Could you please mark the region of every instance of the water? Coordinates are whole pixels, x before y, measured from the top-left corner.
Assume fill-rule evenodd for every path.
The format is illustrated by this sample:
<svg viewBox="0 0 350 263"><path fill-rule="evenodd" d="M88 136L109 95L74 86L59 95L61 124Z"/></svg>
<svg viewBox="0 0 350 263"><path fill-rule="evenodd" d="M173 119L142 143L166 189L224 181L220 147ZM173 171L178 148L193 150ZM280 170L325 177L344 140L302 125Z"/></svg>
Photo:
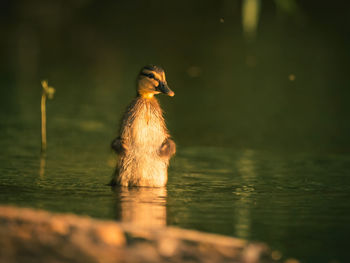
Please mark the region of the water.
<svg viewBox="0 0 350 263"><path fill-rule="evenodd" d="M326 154L286 153L247 149L234 149L218 147L180 147L170 169L168 186L164 188L137 188L112 190L107 184L113 171L114 160L115 156L108 150L108 138L102 124L93 124L80 126L90 129L87 136L82 132L74 132L75 123L66 123L70 136L59 137L59 131L50 131L49 149L46 158L40 158L38 136L29 131L23 132L24 126L15 121L5 129L6 136L1 138L2 155L0 161L0 203L45 209L57 212L70 212L105 219L112 219L152 226L170 225L239 237L268 243L273 249L281 251L285 257L295 257L305 262L327 262L346 259L347 236L350 232L349 222L350 218L350 179L348 175L350 168L350 155ZM52 120L59 123L63 120Z"/></svg>
<svg viewBox="0 0 350 263"><path fill-rule="evenodd" d="M5 1L0 9L2 21L0 29L2 40L0 71L0 203L87 215L98 218L120 220L145 225L173 225L264 242L287 257L293 257L305 262L347 262L348 237L350 233L350 163L349 80L348 76L350 35L346 26L347 8L320 1L295 2L299 7L287 14L273 4L281 1L260 1L260 20L254 40L247 41L242 33L240 1L166 1L150 1L149 5L136 1L115 2L77 1L67 2L38 0L28 6L27 1ZM139 188L111 190L108 186L115 164L115 157L108 146L116 135L119 117L135 93L135 77L140 68L150 62L164 66L169 84L176 94L174 98L160 97L169 129L177 143L178 151L169 168L169 182L166 188ZM53 101L47 101L47 120L48 149L46 157L40 157L40 81L45 78L58 90Z"/></svg>

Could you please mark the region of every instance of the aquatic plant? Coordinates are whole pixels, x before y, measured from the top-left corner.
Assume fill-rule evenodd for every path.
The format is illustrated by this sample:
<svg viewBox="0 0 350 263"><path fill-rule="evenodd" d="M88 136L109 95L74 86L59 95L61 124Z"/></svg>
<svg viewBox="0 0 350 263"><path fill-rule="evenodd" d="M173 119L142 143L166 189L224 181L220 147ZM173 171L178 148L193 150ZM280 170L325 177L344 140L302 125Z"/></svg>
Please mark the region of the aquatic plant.
<svg viewBox="0 0 350 263"><path fill-rule="evenodd" d="M52 87L48 86L48 82L46 80L42 80L41 83L43 90L41 100L41 151L42 153L46 151L47 144L46 131L46 97L50 98L48 99L53 99L54 93L55 93L55 89Z"/></svg>

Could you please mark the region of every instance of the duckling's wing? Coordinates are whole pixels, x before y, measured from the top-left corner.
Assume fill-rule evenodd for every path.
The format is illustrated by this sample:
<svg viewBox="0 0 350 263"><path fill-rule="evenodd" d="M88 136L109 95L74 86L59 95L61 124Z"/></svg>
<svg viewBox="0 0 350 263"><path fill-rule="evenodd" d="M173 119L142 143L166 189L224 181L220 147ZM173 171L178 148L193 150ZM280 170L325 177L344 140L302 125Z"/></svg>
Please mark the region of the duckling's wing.
<svg viewBox="0 0 350 263"><path fill-rule="evenodd" d="M111 147L116 153L121 154L125 153L126 149L126 148L122 141L120 136L119 136L113 140L111 144Z"/></svg>
<svg viewBox="0 0 350 263"><path fill-rule="evenodd" d="M159 155L163 157L167 157L169 158L175 154L176 150L176 145L174 141L168 138L164 141L159 150Z"/></svg>

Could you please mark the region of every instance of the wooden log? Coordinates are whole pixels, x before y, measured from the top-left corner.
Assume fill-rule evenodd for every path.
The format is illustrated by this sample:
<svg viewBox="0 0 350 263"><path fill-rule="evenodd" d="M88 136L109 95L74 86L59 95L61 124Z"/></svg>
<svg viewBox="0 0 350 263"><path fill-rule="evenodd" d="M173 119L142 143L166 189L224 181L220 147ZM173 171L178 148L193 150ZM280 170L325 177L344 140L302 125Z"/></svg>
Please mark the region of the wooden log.
<svg viewBox="0 0 350 263"><path fill-rule="evenodd" d="M56 214L45 211L26 208L20 208L9 206L0 206L0 262L44 262L48 263L65 262L175 262L243 262L247 263L272 262L269 250L265 244L251 243L244 240L220 235L203 233L198 231L188 230L172 227L142 227L132 224L121 223L113 221L106 221L70 214Z"/></svg>

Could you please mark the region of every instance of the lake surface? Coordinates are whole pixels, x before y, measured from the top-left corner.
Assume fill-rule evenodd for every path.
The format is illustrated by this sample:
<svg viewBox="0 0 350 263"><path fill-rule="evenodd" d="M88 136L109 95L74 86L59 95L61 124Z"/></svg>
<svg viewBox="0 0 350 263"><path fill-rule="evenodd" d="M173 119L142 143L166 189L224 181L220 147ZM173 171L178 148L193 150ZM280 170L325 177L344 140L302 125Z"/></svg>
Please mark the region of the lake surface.
<svg viewBox="0 0 350 263"><path fill-rule="evenodd" d="M111 189L107 184L111 177L116 157L110 152L108 145L110 139L107 135L111 130L101 119L79 122L58 118L53 118L48 138L49 146L46 157L40 158L38 128L30 122L24 123L8 117L2 116L1 122L7 124L1 127L0 188L0 203L37 208L58 212L70 212L105 219L113 219L145 225L161 226L171 225L265 242L286 257L294 257L306 262L346 262L350 216L350 155L340 154L315 154L278 152L249 149L239 149L204 146L178 146L178 152L170 167L168 187L164 188L151 188Z"/></svg>

